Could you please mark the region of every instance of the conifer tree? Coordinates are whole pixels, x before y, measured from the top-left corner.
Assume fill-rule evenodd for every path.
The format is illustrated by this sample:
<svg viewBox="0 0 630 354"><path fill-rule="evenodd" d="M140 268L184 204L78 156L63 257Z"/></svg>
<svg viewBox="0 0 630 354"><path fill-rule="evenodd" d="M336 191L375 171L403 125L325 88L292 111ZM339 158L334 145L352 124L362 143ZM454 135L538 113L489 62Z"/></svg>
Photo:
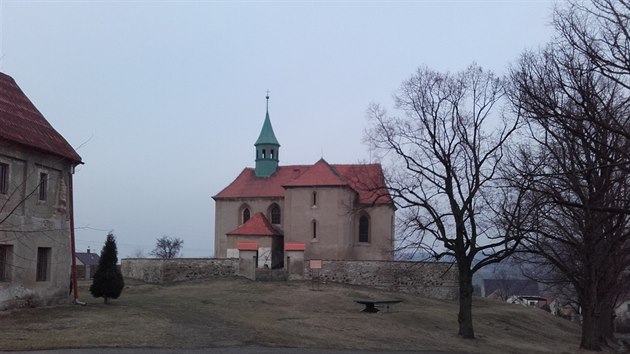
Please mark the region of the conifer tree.
<svg viewBox="0 0 630 354"><path fill-rule="evenodd" d="M94 275L93 282L90 288L91 294L95 297L104 297L104 303L108 303L109 298L115 299L119 297L124 286L123 276L117 266L117 248L114 235L110 232L108 235L101 253L98 267Z"/></svg>

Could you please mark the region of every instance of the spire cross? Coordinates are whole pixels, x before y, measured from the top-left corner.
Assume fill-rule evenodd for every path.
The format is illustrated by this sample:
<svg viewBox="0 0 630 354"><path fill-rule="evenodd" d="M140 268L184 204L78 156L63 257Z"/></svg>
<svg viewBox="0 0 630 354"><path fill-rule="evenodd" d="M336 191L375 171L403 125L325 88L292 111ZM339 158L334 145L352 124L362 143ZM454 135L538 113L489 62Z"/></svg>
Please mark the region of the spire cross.
<svg viewBox="0 0 630 354"><path fill-rule="evenodd" d="M270 90L267 89L266 92L266 97L267 103L266 101L267 108L267 112L268 112L269 96Z"/></svg>

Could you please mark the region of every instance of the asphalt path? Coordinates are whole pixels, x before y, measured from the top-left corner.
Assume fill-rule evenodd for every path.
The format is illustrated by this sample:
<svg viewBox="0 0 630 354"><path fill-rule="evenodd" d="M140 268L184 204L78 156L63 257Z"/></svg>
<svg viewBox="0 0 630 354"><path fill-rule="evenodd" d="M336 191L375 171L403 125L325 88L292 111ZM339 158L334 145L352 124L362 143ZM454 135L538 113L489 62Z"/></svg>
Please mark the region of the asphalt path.
<svg viewBox="0 0 630 354"><path fill-rule="evenodd" d="M256 347L242 347L238 348L213 348L191 349L163 348L95 348L44 350L34 351L24 351L2 352L6 353L43 354L111 354L206 354L290 354L364 354L404 354L416 353L423 354L466 354L463 352L448 352L426 351L377 351L355 350L322 349L300 348L278 348Z"/></svg>

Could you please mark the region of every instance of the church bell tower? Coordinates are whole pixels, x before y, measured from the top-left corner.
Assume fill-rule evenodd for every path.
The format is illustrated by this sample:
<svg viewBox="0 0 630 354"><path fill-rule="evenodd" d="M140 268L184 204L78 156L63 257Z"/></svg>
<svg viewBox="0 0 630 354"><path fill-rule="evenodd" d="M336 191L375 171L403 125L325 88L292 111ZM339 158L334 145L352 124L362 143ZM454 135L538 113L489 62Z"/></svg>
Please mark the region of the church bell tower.
<svg viewBox="0 0 630 354"><path fill-rule="evenodd" d="M268 93L266 97L267 103L266 116L259 136L254 145L256 149L255 170L256 177L269 177L277 170L279 159L279 149L280 145L275 136L271 123L268 110L269 102L269 96Z"/></svg>

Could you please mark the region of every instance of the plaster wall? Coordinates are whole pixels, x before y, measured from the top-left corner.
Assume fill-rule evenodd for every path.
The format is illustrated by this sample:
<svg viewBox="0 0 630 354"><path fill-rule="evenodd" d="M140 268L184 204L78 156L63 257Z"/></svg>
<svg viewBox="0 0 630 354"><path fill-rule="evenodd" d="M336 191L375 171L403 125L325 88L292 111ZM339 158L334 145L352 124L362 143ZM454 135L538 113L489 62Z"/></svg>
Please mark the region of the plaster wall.
<svg viewBox="0 0 630 354"><path fill-rule="evenodd" d="M370 260L392 260L393 221L394 209L390 206L359 207L355 203L356 193L348 188L338 187L306 187L304 188L290 188L286 190L285 199L287 217L284 224L285 236L285 242L304 242L306 246L305 259ZM370 220L369 242L359 242L358 231L358 223L360 215L368 215ZM313 237L313 222L316 223L316 237ZM317 194L316 203L313 202L313 193Z"/></svg>
<svg viewBox="0 0 630 354"><path fill-rule="evenodd" d="M276 203L280 207L281 213L281 224L273 226L277 226L282 231L285 219L285 213L284 202L282 198L238 198L234 199L227 199L216 200L215 207L215 239L214 241L215 257L220 258L224 258L228 256L228 249L233 247L229 247L227 233L234 230L242 224L242 210L247 206L250 210L251 217L256 213L261 212L266 215L269 220L271 220L270 211L272 204Z"/></svg>
<svg viewBox="0 0 630 354"><path fill-rule="evenodd" d="M5 219L0 226L0 245L6 250L7 256L5 268L4 281L0 281L0 309L18 307L46 305L64 303L70 300L69 292L71 259L70 230L68 207L68 188L71 168L71 164L62 158L25 149L21 146L0 141L0 162L9 165L8 190L6 194L0 194L0 205L6 205L0 212L0 220ZM44 280L36 280L39 248L47 249L46 275ZM40 200L39 195L40 173L48 174L45 200Z"/></svg>

